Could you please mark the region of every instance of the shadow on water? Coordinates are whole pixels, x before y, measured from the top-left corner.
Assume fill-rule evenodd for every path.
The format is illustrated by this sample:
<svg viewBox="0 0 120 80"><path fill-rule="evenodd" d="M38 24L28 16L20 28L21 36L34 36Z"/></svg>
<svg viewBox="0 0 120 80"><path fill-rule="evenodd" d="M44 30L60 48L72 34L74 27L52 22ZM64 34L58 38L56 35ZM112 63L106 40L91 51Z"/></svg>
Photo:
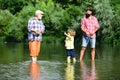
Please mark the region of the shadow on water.
<svg viewBox="0 0 120 80"><path fill-rule="evenodd" d="M76 54L77 60L78 60L76 64L67 64L66 61L66 56L65 49L63 44L42 44L41 47L41 52L38 58L38 62L36 63L31 63L31 59L29 55L29 53L28 44L27 46L23 44L19 43L21 44L10 43L12 44L1 44L0 49L0 80L31 80L35 78L37 79L35 80L120 80L120 68L119 70L120 64L119 65L120 59L120 50L119 48L120 46L111 47L110 45L105 45L97 46L97 49L96 58L95 62L91 62L90 53L89 48L85 53L85 55L83 59L84 62L79 62L79 52L80 48L79 44L76 50Z"/></svg>

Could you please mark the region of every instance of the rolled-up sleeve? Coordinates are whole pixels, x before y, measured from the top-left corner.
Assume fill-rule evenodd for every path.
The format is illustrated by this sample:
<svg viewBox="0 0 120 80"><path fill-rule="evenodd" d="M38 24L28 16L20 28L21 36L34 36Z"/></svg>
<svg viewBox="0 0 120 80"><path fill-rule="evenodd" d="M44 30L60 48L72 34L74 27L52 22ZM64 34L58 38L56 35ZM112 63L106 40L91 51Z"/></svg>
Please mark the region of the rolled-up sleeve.
<svg viewBox="0 0 120 80"><path fill-rule="evenodd" d="M84 32L88 32L86 26L85 22L85 18L83 18L81 22L81 28Z"/></svg>
<svg viewBox="0 0 120 80"><path fill-rule="evenodd" d="M45 26L43 22L41 20L41 28L43 34L45 30Z"/></svg>
<svg viewBox="0 0 120 80"><path fill-rule="evenodd" d="M81 29L84 29L85 25L84 19L82 19L81 24Z"/></svg>
<svg viewBox="0 0 120 80"><path fill-rule="evenodd" d="M99 22L98 21L96 17L94 22L96 23L94 23L96 28L100 28Z"/></svg>
<svg viewBox="0 0 120 80"><path fill-rule="evenodd" d="M31 29L33 29L33 22L34 21L30 20L28 22L28 30L30 33Z"/></svg>

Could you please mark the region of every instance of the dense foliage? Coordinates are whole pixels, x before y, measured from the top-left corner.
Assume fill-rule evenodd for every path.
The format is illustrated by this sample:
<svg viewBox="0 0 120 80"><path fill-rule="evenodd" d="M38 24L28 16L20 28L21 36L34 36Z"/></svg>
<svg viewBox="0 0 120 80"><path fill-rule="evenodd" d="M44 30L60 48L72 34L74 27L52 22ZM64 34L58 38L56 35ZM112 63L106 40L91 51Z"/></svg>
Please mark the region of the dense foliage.
<svg viewBox="0 0 120 80"><path fill-rule="evenodd" d="M58 41L63 40L64 37L63 32L67 30L68 28L72 28L76 30L77 31L76 40L77 40L81 39L82 31L81 33L80 26L81 18L84 17L85 9L88 7L93 7L95 11L95 16L98 18L101 28L97 33L99 42L105 42L109 43L118 44L120 40L120 26L119 28L120 22L120 1L118 0L15 0L17 1L9 0L0 0L0 41L4 41L3 42L7 41L12 42L10 41L20 42L27 41L27 25L29 18L34 16L34 14L35 10L39 9L45 12L44 16L43 21L46 27L46 32L45 30L43 41L49 42L52 41Z"/></svg>

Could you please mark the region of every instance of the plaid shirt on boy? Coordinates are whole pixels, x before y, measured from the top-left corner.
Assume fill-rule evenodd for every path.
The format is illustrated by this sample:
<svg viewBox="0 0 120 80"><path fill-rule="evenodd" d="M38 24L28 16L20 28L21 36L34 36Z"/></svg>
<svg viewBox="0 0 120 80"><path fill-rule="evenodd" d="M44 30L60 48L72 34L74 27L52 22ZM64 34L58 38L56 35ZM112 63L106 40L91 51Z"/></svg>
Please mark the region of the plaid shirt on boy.
<svg viewBox="0 0 120 80"><path fill-rule="evenodd" d="M45 29L45 27L42 21L43 20L36 20L34 17L32 18L28 21L28 40L30 41L37 40L42 41L42 33L39 35L35 34L37 33L31 32L31 29L33 29L37 31L42 30L43 33Z"/></svg>
<svg viewBox="0 0 120 80"><path fill-rule="evenodd" d="M84 17L82 20L81 24L81 28L85 30L85 32L90 33L91 33L97 29L98 27L99 29L99 24L97 18L93 16L90 17L92 18L88 18ZM90 37L94 38L96 37L96 34L92 34L94 35Z"/></svg>

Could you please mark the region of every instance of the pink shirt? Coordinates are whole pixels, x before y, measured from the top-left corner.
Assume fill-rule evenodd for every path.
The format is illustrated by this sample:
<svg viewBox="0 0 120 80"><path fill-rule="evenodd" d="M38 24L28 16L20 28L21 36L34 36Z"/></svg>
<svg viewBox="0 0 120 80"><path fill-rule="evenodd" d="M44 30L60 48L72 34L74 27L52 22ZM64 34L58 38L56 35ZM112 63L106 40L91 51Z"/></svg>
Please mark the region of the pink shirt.
<svg viewBox="0 0 120 80"><path fill-rule="evenodd" d="M97 18L93 16L90 17L92 18L88 18L84 17L82 20L81 24L81 28L87 33L92 33L97 29L99 28L99 24ZM95 33L90 37L95 38L96 36L96 34Z"/></svg>

